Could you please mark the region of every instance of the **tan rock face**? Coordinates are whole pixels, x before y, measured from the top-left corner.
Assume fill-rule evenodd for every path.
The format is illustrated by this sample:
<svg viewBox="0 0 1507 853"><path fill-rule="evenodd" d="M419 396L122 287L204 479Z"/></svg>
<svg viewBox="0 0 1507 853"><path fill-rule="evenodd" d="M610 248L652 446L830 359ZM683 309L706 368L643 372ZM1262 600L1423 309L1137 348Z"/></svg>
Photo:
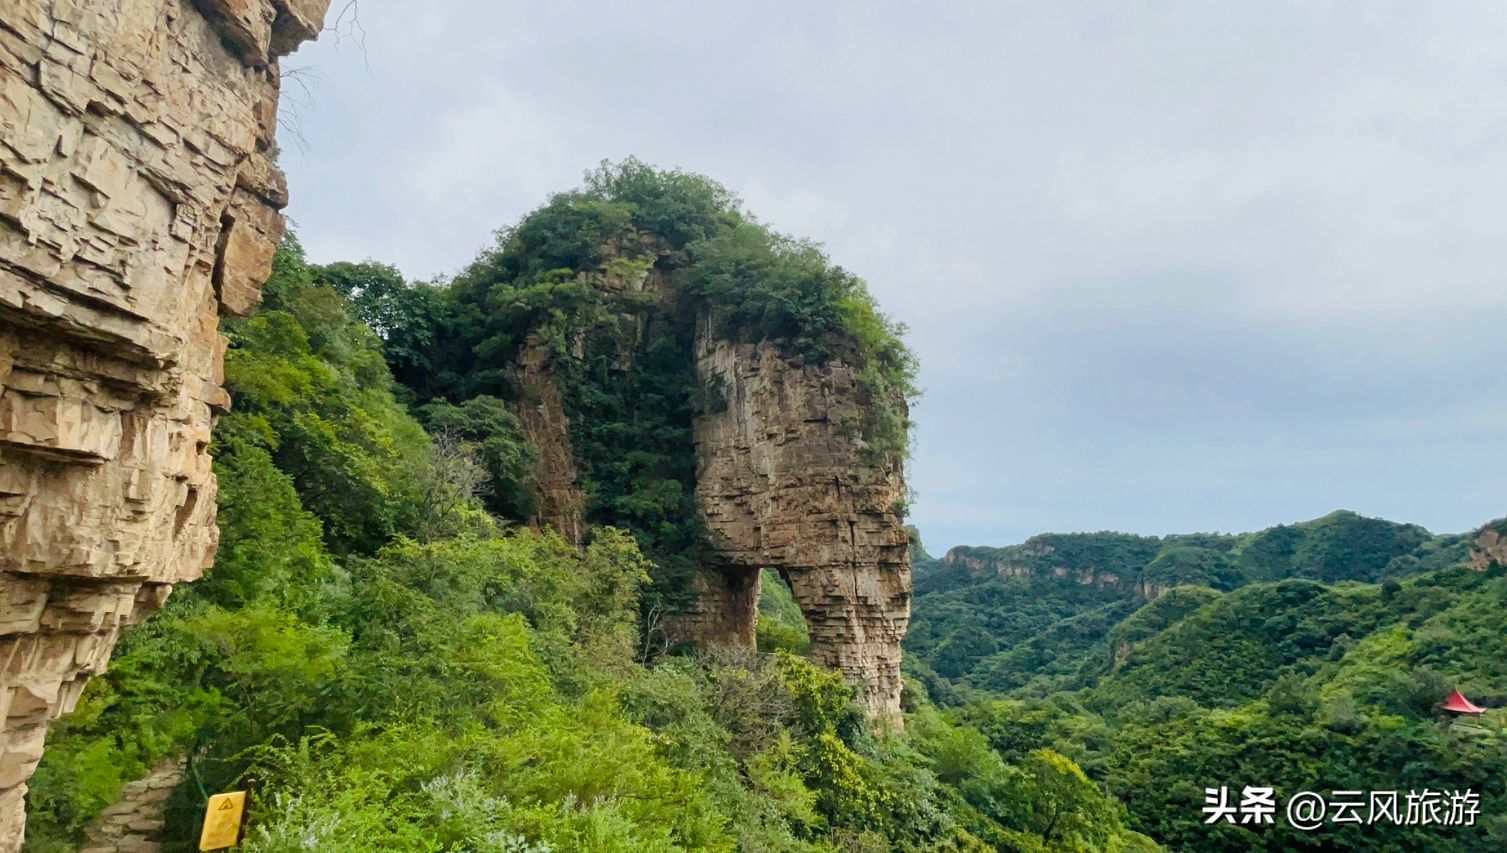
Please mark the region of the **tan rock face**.
<svg viewBox="0 0 1507 853"><path fill-rule="evenodd" d="M519 391L519 398L512 406L524 434L539 455L527 482L535 498L535 513L530 522L533 527L549 526L556 530L571 544L579 546L583 541L585 496L578 483L578 476L560 384L542 344L531 343L522 349L513 379Z"/></svg>
<svg viewBox="0 0 1507 853"><path fill-rule="evenodd" d="M198 578L216 552L215 481L207 451L214 414L230 403L220 384L225 340L217 333L219 315L243 313L255 306L282 228L283 180L271 160L278 89L276 58L319 31L328 0L6 0L0 4L0 661L0 853L21 846L25 784L40 759L48 721L72 709L90 675L103 671L121 628L160 608L173 584Z"/></svg>
<svg viewBox="0 0 1507 853"><path fill-rule="evenodd" d="M182 781L184 758L174 757L160 763L146 776L125 785L115 803L108 807L91 829L79 853L160 853L163 847L157 836L164 829L166 804L174 789Z"/></svg>
<svg viewBox="0 0 1507 853"><path fill-rule="evenodd" d="M1493 565L1507 565L1507 536L1503 536L1507 529L1507 520L1500 520L1487 524L1478 530L1470 548L1469 566L1476 570L1483 571L1488 569Z"/></svg>
<svg viewBox="0 0 1507 853"><path fill-rule="evenodd" d="M861 702L872 718L892 727L900 726L901 644L910 616L911 570L907 538L897 506L906 494L901 469L865 460L859 435L863 404L854 369L838 361L818 366L789 359L773 344L739 344L716 338L703 327L695 345L699 380L720 395L724 404L697 418L693 427L698 461L697 497L719 565L706 567L698 584L702 603L687 621L689 631L703 638L751 645L760 568L776 568L789 583L809 625L812 660L842 672L858 689Z"/></svg>
<svg viewBox="0 0 1507 853"><path fill-rule="evenodd" d="M1080 585L1117 590L1130 594L1153 598L1159 597L1167 588L1160 585L1097 570L1091 566L1083 567L1059 565L1049 569L1053 578L1069 578ZM1003 558L985 557L972 553L965 546L951 549L940 559L943 564L964 566L974 574L992 574L1003 577L1033 578L1041 570ZM1052 545L1029 544L1009 549L1034 557L1050 556L1056 550Z"/></svg>
<svg viewBox="0 0 1507 853"><path fill-rule="evenodd" d="M716 335L703 317L686 357L693 360L705 397L717 402L691 424L697 464L695 494L712 549L693 580L693 602L687 611L667 615L665 631L671 641L755 646L760 570L775 569L790 583L810 629L813 661L842 672L871 716L893 730L900 726L901 647L910 615L911 569L907 536L897 507L906 493L901 467L867 458L861 436L866 400L854 369L838 361L816 366L788 358L775 343L734 343ZM573 543L582 541L586 505L560 381L543 344L533 341L521 347L511 378L519 396L512 405L539 457L531 479L538 508L534 522L554 527ZM673 322L675 291L663 269L631 266L628 273L587 272L582 280L606 296L613 321L596 330L614 343L616 368L629 369L642 343ZM585 342L578 337L570 355L581 359Z"/></svg>

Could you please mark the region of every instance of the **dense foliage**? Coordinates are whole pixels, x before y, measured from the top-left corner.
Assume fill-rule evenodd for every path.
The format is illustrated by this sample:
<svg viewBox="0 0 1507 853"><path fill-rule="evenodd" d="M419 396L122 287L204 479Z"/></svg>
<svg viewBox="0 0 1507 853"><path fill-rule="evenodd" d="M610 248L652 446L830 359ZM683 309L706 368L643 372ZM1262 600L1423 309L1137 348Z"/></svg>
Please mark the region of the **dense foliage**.
<svg viewBox="0 0 1507 853"><path fill-rule="evenodd" d="M908 668L956 718L982 730L1000 757L1012 762L1045 745L1075 760L1127 807L1127 824L1178 850L1476 850L1507 845L1507 717L1497 709L1476 725L1452 725L1437 705L1454 686L1491 708L1507 706L1507 577L1500 566L1479 572L1463 567L1463 537L1435 537L1418 528L1338 513L1310 522L1241 536L1133 537L1113 533L1039 537L1010 549L958 549L952 564L921 558ZM1481 795L1481 819L1475 827L1343 825L1308 834L1286 826L1204 825L1205 787L1273 786L1282 796L1304 790L1473 790ZM1205 569L1148 601L1141 583L1168 583L1156 568L1172 561ZM1083 583L1091 572L1101 582L1106 574L1136 583Z"/></svg>
<svg viewBox="0 0 1507 853"><path fill-rule="evenodd" d="M223 546L216 567L204 580L176 591L163 612L126 635L108 672L92 681L76 713L57 723L29 796L28 851L72 851L126 782L167 760L190 771L168 805L164 835L168 851L193 850L205 792L257 784L247 851L792 851L1156 849L1125 826L1125 812L1067 756L1044 748L1005 762L979 733L913 695L910 736L875 737L840 676L804 661L805 627L784 583L771 574L759 652L646 655L638 605L653 567L627 531L598 526L583 549L510 524L528 454L506 409L485 395L408 407L383 362L383 341L354 281L371 265L310 266L292 240L282 247L261 313L226 326L232 340L226 378L237 404L215 435Z"/></svg>
<svg viewBox="0 0 1507 853"><path fill-rule="evenodd" d="M1391 580L1451 567L1466 559L1467 536L1435 536L1422 528L1339 511L1316 520L1245 534L1185 534L1157 537L1118 533L1040 534L1015 547L955 547L946 562L926 558L916 561L916 607L906 645L928 667L945 678L994 692L1016 690L1030 682L1034 694L1085 684L1085 678L1099 675L1112 661L1102 650L1105 635L1149 597L1182 586L1227 592L1256 582L1299 578L1326 582Z"/></svg>

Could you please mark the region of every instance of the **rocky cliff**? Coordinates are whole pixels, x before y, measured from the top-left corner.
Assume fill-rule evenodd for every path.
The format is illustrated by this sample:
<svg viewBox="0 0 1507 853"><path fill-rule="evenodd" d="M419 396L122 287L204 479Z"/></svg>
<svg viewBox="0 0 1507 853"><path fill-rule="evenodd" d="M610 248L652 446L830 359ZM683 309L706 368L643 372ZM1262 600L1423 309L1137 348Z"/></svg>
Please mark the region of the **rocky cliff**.
<svg viewBox="0 0 1507 853"><path fill-rule="evenodd" d="M907 494L899 464L867 461L859 435L865 400L853 368L837 360L818 366L790 356L770 343L735 343L718 337L702 322L696 338L697 378L719 398L713 409L695 418L694 437L698 464L696 494L714 554L697 579L699 606L686 625L700 638L752 644L761 568L775 568L790 585L810 629L812 660L840 671L858 688L860 701L871 716L891 726L900 725L901 644L910 616L911 568L907 534L898 508Z"/></svg>
<svg viewBox="0 0 1507 853"><path fill-rule="evenodd" d="M943 565L966 567L973 575L995 575L1003 577L1067 579L1081 585L1117 590L1126 594L1154 598L1166 591L1164 587L1141 579L1139 567L1129 571L1123 566L1108 571L1093 561L1074 556L1060 557L1056 547L1038 536L1020 545L1001 548L959 546L949 549L940 560Z"/></svg>
<svg viewBox="0 0 1507 853"><path fill-rule="evenodd" d="M73 708L88 678L104 669L121 628L159 608L174 584L199 578L216 551L215 482L207 452L214 415L230 404L220 382L225 341L217 332L219 315L244 313L254 306L282 228L286 189L273 157L279 79L276 60L319 31L329 0L124 0L10 0L0 5L0 657L0 852L20 848L25 784L41 757L48 721Z"/></svg>
<svg viewBox="0 0 1507 853"><path fill-rule="evenodd" d="M1486 570L1495 565L1507 565L1507 519L1499 519L1483 526L1476 531L1472 539L1469 551L1469 567L1478 570Z"/></svg>
<svg viewBox="0 0 1507 853"><path fill-rule="evenodd" d="M845 674L870 716L892 728L900 726L900 643L909 622L911 571L907 535L898 509L907 493L898 455L870 454L862 437L867 407L873 405L857 369L840 359L813 362L774 342L740 342L729 339L704 313L691 317L676 283L682 271L654 241L633 239L611 250L605 266L577 274L574 282L588 290L594 309L552 345L539 329L530 334L505 370L514 389L513 408L538 456L531 483L537 508L534 523L554 527L569 541L580 543L591 505L622 498L597 482L589 497L581 482L591 466L570 438L576 417L567 383L589 381L621 386L642 381L641 370L654 370L668 382L684 365L693 388L685 411L596 411L590 415L597 430L615 431L622 423L659 419L662 435L682 436L675 448L656 448L675 456L694 453L694 472L687 469L682 487L690 488L707 542L694 552L688 604L667 615L664 623L670 641L754 646L761 569L777 569L791 586L810 628L812 659ZM648 478L665 484L669 475L661 472ZM596 379L566 378L583 370Z"/></svg>
<svg viewBox="0 0 1507 853"><path fill-rule="evenodd" d="M564 408L560 379L549 359L546 349L534 340L525 345L511 374L519 393L512 410L518 417L523 433L537 453L537 458L528 478L528 486L534 497L535 511L530 523L533 528L551 527L574 545L581 546L584 534L584 494L579 485L568 421Z"/></svg>

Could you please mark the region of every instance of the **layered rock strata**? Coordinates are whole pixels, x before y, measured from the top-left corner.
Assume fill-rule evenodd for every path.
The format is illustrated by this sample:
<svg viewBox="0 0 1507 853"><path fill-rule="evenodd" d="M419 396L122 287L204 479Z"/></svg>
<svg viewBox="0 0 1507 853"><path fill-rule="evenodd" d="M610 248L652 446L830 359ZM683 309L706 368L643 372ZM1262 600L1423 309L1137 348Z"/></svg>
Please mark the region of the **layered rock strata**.
<svg viewBox="0 0 1507 853"><path fill-rule="evenodd" d="M908 537L898 508L907 493L900 464L871 459L862 436L868 398L855 368L839 361L809 364L773 343L736 343L718 334L705 315L683 331L702 397L713 402L690 424L696 461L695 496L710 545L693 580L689 607L666 617L664 630L670 641L754 647L761 569L776 569L790 584L809 626L812 660L841 672L856 687L864 710L891 730L900 726L901 642L910 621L911 575ZM539 456L531 480L537 506L534 524L551 526L573 543L582 541L585 504L560 377L542 340L533 338L521 347L510 378L518 394L512 405ZM603 295L606 319L580 331L567 349L578 360L591 345L609 341L615 370L632 371L635 355L654 335L680 335L672 276L653 264L616 259L614 272L586 272L580 279Z"/></svg>
<svg viewBox="0 0 1507 853"><path fill-rule="evenodd" d="M760 569L775 568L790 585L809 626L812 660L841 672L858 690L860 701L871 717L892 728L900 725L901 645L910 615L911 568L907 537L898 508L906 493L899 464L877 464L865 458L860 428L866 403L855 369L837 360L816 366L791 357L771 343L736 343L717 337L704 323L695 340L698 379L722 399L714 409L695 418L694 433L698 463L696 494L717 562L704 568L697 585L701 604L688 618L689 631L705 639L731 640L751 645Z"/></svg>
<svg viewBox="0 0 1507 853"><path fill-rule="evenodd" d="M246 313L256 304L282 230L286 188L273 160L279 78L275 60L318 32L329 0L8 0L0 4L0 662L0 852L18 850L23 836L25 784L41 758L48 721L72 709L89 677L104 669L121 628L160 608L174 584L199 578L216 551L215 482L208 451L213 415L229 405L220 374L226 340L217 332L219 315Z"/></svg>
<svg viewBox="0 0 1507 853"><path fill-rule="evenodd" d="M583 540L585 496L578 483L578 476L560 382L549 360L546 348L535 340L523 347L512 377L520 395L511 408L518 418L522 432L538 456L526 482L534 497L535 507L530 523L532 528L551 527L570 543L579 547Z"/></svg>
<svg viewBox="0 0 1507 853"><path fill-rule="evenodd" d="M1022 545L1005 548L976 548L968 546L958 546L948 550L940 560L944 565L961 565L975 575L992 574L1000 577L1069 579L1080 585L1108 589L1155 598L1166 592L1166 587L1147 581L1097 569L1091 566L1052 565L1048 568L1041 567L1042 558L1050 558L1056 549L1051 545L1028 542ZM1025 563L1026 558L1037 561L1036 568ZM1007 554L1019 555L1013 558Z"/></svg>
<svg viewBox="0 0 1507 853"><path fill-rule="evenodd" d="M83 847L77 853L160 853L164 845L159 839L165 825L164 816L168 799L183 778L183 758L171 758L160 763L146 776L125 785L116 801L104 811L99 820L90 830Z"/></svg>

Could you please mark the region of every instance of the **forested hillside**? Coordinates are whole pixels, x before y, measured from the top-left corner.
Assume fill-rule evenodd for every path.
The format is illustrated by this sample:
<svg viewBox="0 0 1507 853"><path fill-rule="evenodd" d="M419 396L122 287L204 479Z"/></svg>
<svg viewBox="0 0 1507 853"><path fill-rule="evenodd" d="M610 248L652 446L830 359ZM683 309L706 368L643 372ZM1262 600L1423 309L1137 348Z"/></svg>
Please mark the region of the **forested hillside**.
<svg viewBox="0 0 1507 853"><path fill-rule="evenodd" d="M917 545L917 594L907 665L936 699L985 732L1003 758L1046 744L1072 757L1126 806L1129 825L1178 850L1477 850L1507 845L1507 724L1507 576L1500 565L1465 567L1468 536L1435 536L1423 530L1341 512L1310 522L1236 536L1141 537L1109 533L1041 536L1011 548L960 548L935 561ZM1475 827L1343 825L1305 834L1282 824L1258 829L1201 823L1205 787L1274 786L1279 792L1349 790L1473 790L1481 795L1481 819ZM1439 703L1455 686L1493 710L1473 727L1453 726ZM1161 570L1172 558L1212 570L1170 579ZM1183 559L1192 550L1219 558Z"/></svg>
<svg viewBox="0 0 1507 853"><path fill-rule="evenodd" d="M1469 536L1432 534L1420 527L1338 511L1317 520L1244 534L1184 534L1156 537L1117 533L1040 534L1015 547L955 547L940 561L923 554L917 559L915 590L919 600L906 644L942 676L991 691L1013 690L1034 679L1040 691L1075 685L1073 677L1082 668L1095 675L1108 661L1097 649L1107 632L1147 600L1189 586L1158 605L1156 620L1188 607L1210 591L1228 591L1253 583L1292 579L1378 582L1451 567L1466 561Z"/></svg>
<svg viewBox="0 0 1507 853"><path fill-rule="evenodd" d="M480 380L454 403L393 380L469 381L415 363L456 340L423 324L465 305L449 290L410 284L379 263L311 265L291 237L281 248L259 314L227 323L226 383L236 402L214 433L221 534L219 559L203 581L176 590L163 612L126 634L108 672L92 681L76 712L57 723L29 795L28 851L75 851L124 786L164 760L182 761L187 774L170 799L162 832L168 851L194 850L205 793L255 784L247 851L612 851L1153 850L1157 845L1126 828L1126 811L1072 761L1043 745L1003 758L982 732L911 693L905 735L876 736L839 676L802 659L804 625L774 576L757 654L665 649L648 634L642 601L674 576L647 555L673 562L688 522L680 492L621 486L676 482L677 469L633 416L657 389L631 389L632 399L598 400L608 389L582 377L582 440L602 442L591 476L595 525L582 548L518 524L532 510L523 480L538 450L521 440L517 421ZM872 383L904 382L904 353L882 351L891 336L856 279L838 278L816 247L788 242L743 219L726 275L705 281L705 293L740 292L738 274L770 283L723 316L755 335L821 330L794 339L873 355ZM602 189L562 196L503 236L503 249L483 257L491 276L520 276L526 287L501 286L494 321L537 296L546 315L574 292L560 257L513 269L508 240L540 229L589 241L594 220L669 210L719 188L703 179L634 167L633 175L662 202L657 209ZM867 426L881 451L900 425L880 418ZM613 456L625 443L644 443L644 455Z"/></svg>

